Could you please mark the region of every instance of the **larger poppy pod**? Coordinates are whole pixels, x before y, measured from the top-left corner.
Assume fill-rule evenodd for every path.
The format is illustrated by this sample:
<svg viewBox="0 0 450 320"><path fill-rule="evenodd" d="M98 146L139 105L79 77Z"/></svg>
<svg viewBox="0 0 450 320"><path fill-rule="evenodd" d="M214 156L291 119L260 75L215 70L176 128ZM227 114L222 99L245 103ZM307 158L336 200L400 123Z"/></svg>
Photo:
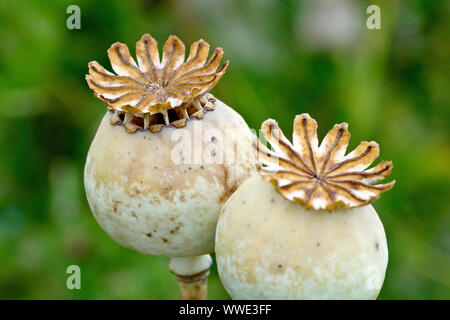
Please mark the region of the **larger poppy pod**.
<svg viewBox="0 0 450 320"><path fill-rule="evenodd" d="M147 254L175 257L199 256L213 251L215 228L222 205L232 193L256 168L256 160L250 151L252 136L248 126L239 114L208 92L225 73L228 62L220 66L223 50L217 47L208 61L209 44L202 40L193 43L186 61L184 44L175 36L170 36L164 45L162 59L160 61L157 42L147 33L136 44L137 63L133 60L126 45L118 42L112 45L108 53L114 73L110 72L95 62L89 63L89 73L86 77L88 84L95 94L108 108L89 150L85 168L85 185L87 197L93 213L99 224L112 238L125 247Z"/></svg>
<svg viewBox="0 0 450 320"><path fill-rule="evenodd" d="M388 249L383 225L371 204L382 193L393 187L394 181L384 184L375 184L389 175L392 169L392 162L384 161L371 169L365 170L379 155L378 143L372 142L363 142L353 151L345 155L350 136L346 123L336 125L328 133L319 146L317 135L317 124L307 113L295 117L293 143L285 137L274 120L265 120L261 129L272 150L267 149L258 139L254 144L260 159L260 174L248 179L230 198L224 206L217 228L216 239L216 255L219 274L226 289L233 298L240 299L373 299L377 297L383 283L388 260Z"/></svg>

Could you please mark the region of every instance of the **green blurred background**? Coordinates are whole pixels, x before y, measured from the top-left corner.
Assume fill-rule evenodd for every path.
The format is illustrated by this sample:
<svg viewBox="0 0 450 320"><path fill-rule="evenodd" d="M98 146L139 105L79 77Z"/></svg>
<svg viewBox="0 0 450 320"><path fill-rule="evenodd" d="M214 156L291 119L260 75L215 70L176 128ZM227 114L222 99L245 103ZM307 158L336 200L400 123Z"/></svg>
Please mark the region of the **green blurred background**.
<svg viewBox="0 0 450 320"><path fill-rule="evenodd" d="M99 227L91 214L84 194L82 174L87 151L105 108L92 94L84 79L89 61L96 60L109 69L106 51L112 43L119 41L128 44L134 53L134 43L145 33L150 33L162 44L170 34L176 34L187 44L204 37L213 47L221 46L231 63L227 73L212 92L238 111L252 128L258 128L263 120L270 117L277 119L287 135L291 134L292 121L296 114L307 112L319 122L319 133L321 137L336 123L348 121L352 135L350 147L354 147L362 140L377 140L381 146L380 160L393 160L396 186L375 203L386 230L390 252L390 261L380 299L450 299L449 100L449 1L426 0L392 1L311 0L195 1L25 1L1 0L0 8L0 298L7 299L178 299L177 281L169 272L167 258L141 255L123 248L111 240ZM72 264L80 265L82 275L82 289L69 291L66 287L66 267ZM381 7L381 30L368 30L366 8L371 3ZM68 30L66 7L76 3L81 9L81 30ZM209 299L228 299L214 267L209 283Z"/></svg>

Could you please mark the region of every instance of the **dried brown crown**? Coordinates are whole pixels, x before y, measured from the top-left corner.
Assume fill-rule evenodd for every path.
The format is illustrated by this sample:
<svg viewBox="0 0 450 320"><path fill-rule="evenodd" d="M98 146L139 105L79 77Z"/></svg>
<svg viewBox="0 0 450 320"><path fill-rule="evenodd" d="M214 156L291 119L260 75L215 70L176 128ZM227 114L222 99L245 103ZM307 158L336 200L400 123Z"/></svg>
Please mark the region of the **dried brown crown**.
<svg viewBox="0 0 450 320"><path fill-rule="evenodd" d="M384 161L371 169L365 170L379 156L379 145L375 142L363 142L353 151L345 156L350 136L347 123L337 124L327 133L320 146L318 145L317 122L307 114L297 115L294 122L293 145L282 133L276 121L269 119L263 122L261 130L274 151L271 151L256 139L255 146L262 164L260 171L262 176L276 186L280 193L287 199L299 202L309 208L330 210L362 206L378 199L380 194L392 188L395 181L384 184L373 185L388 176L392 169L392 162Z"/></svg>
<svg viewBox="0 0 450 320"><path fill-rule="evenodd" d="M214 98L202 99L205 94L214 87L226 71L228 64L228 60L219 68L223 53L222 48L216 48L208 62L209 44L202 40L197 41L191 44L189 58L185 62L185 47L182 41L176 36L170 36L164 45L162 61L160 61L157 43L149 34L145 34L136 45L137 64L133 59L126 45L118 42L113 44L108 52L112 68L116 74L110 72L94 61L89 63L89 75L85 75L89 86L98 98L118 114L125 113L144 119L146 114L149 114L147 123L157 122L152 131L159 131L162 126L170 124L175 121L177 127L185 125L187 119L193 116L198 118L202 117L204 105ZM173 122L169 110L175 110L172 114ZM208 109L215 109L210 104Z"/></svg>

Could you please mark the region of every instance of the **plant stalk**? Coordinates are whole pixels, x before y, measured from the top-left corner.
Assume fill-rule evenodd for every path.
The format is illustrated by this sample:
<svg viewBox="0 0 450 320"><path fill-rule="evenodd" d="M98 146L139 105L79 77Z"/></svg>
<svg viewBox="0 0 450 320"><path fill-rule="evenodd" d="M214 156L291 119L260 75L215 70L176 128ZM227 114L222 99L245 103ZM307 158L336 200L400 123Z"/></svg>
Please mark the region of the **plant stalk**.
<svg viewBox="0 0 450 320"><path fill-rule="evenodd" d="M207 300L207 278L209 274L209 270L212 263L211 255L207 254L206 255L190 257L175 257L171 259L169 266L170 271L176 276L179 282L180 292L180 300Z"/></svg>

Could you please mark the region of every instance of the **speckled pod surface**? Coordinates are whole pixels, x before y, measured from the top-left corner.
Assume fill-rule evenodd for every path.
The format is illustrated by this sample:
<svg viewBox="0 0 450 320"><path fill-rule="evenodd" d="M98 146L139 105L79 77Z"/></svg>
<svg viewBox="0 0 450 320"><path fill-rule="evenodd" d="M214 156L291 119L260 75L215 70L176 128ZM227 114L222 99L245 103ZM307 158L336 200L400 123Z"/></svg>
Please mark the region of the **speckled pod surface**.
<svg viewBox="0 0 450 320"><path fill-rule="evenodd" d="M214 137L202 138L202 157L225 154L235 149L225 150L229 146L236 146L236 150L250 150L252 135L247 125L240 115L220 101L216 99L214 111L208 112L202 120L191 119L182 129L167 126L159 132L140 131L130 134L121 125L110 125L111 112L107 112L101 123L88 153L84 178L87 197L93 213L99 224L115 241L128 248L147 254L169 256L195 256L214 251L214 236L217 222L222 205L244 180L256 171L256 157L251 158L244 152L235 154L236 158L234 162L193 164L177 158L176 145L180 142L173 138L174 131L186 133L193 137L196 125L201 125L204 132L214 128L227 142Z"/></svg>
<svg viewBox="0 0 450 320"><path fill-rule="evenodd" d="M300 204L286 199L270 183L258 175L246 181L230 198L225 205L217 227L216 240L216 256L219 275L224 286L233 299L375 299L378 295L384 280L388 259L388 250L384 228L372 205L333 211L307 209Z"/></svg>

